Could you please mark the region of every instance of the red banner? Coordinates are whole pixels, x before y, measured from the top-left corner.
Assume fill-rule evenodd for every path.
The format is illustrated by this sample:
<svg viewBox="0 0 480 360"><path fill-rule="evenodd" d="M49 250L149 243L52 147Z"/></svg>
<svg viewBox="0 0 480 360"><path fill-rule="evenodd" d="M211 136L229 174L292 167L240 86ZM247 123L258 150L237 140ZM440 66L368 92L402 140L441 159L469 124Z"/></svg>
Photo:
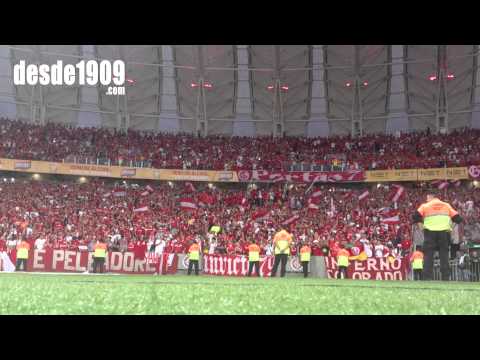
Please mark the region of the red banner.
<svg viewBox="0 0 480 360"><path fill-rule="evenodd" d="M150 274L159 273L160 268L162 274L173 274L177 272L178 258L177 254L172 254L166 253L159 256L147 256L143 259L135 259L134 253L130 252L123 253L119 252L109 252L105 262L105 272L128 274ZM64 250L45 249L47 250L34 250L33 255L28 258L28 271L39 272L80 272L93 271L93 253Z"/></svg>
<svg viewBox="0 0 480 360"><path fill-rule="evenodd" d="M254 170L252 171L239 171L237 174L240 182L258 181L265 182L273 182L284 181L300 183L323 182L325 183L332 182L365 181L365 176L363 171L332 172L304 172L300 171L294 172L272 172L264 170Z"/></svg>
<svg viewBox="0 0 480 360"><path fill-rule="evenodd" d="M347 274L349 279L367 280L407 280L408 268L408 261L404 259L396 259L390 263L390 261L386 258L369 258L365 261L350 261L350 265L347 269ZM325 257L326 270L328 278L337 278L338 273L337 260L333 257Z"/></svg>
<svg viewBox="0 0 480 360"><path fill-rule="evenodd" d="M248 257L244 256L211 255L203 255L203 270L205 274L227 276L247 276L249 264ZM273 267L274 260L274 256L260 256L260 276L267 277L271 275L271 271ZM252 275L256 276L255 270Z"/></svg>

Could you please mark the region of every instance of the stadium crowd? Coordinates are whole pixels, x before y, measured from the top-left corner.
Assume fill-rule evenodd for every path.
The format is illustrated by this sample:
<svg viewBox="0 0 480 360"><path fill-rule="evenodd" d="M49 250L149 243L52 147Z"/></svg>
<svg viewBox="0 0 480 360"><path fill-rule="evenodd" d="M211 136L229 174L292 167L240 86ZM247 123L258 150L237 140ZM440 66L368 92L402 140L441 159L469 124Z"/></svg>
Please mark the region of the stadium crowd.
<svg viewBox="0 0 480 360"><path fill-rule="evenodd" d="M431 134L429 130L423 132L392 135L368 135L358 138L353 138L349 136L322 138L288 137L283 138L263 137L256 138L213 136L202 138L191 135L142 132L130 130L126 133L102 128L77 128L51 123L44 126L1 118L0 123L0 157L30 160L58 161L172 169L227 170L316 170L393 169L426 168L449 166L465 166L480 163L480 129L458 130L447 135Z"/></svg>
<svg viewBox="0 0 480 360"><path fill-rule="evenodd" d="M261 248L261 254L272 254L272 236L282 223L294 234L293 255L297 254L299 243L305 241L312 245L312 255L334 255L340 247L347 247L353 256L364 250L369 257L400 256L408 254L412 246L411 212L422 203L429 184L405 185L405 190L396 203L391 200L399 187L391 185L349 188L344 185L316 185L309 189L307 185L268 184L258 185L225 185L217 188L214 184L171 182L137 184L118 182L114 183L93 179L85 183L58 181L17 180L0 183L0 250L13 250L21 238L26 238L34 249L50 248L91 251L97 239L105 239L110 251L133 251L136 257L143 258L146 251L184 253L193 239L198 240L203 253L247 254L248 242L254 238ZM478 221L480 213L480 189L465 184L457 187L450 185L442 198L452 203L466 219L466 223ZM221 228L216 234L211 230L214 224ZM365 197L359 198L368 188L369 192Z"/></svg>

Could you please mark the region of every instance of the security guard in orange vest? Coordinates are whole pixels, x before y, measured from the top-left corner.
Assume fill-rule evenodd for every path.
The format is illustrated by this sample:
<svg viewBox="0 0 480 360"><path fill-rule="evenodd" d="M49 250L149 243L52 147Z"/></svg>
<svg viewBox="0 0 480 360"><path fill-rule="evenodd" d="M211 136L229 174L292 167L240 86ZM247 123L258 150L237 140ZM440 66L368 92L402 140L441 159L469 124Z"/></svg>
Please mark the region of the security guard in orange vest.
<svg viewBox="0 0 480 360"><path fill-rule="evenodd" d="M248 253L249 263L248 275L250 278L253 269L255 266L255 271L258 277L260 276L260 248L256 243L254 238L248 248L249 254Z"/></svg>
<svg viewBox="0 0 480 360"><path fill-rule="evenodd" d="M449 204L438 199L432 192L427 195L427 202L421 205L413 215L413 219L414 223L419 223L419 227L424 230L424 242L423 246L424 256L424 261L423 280L433 280L433 258L434 252L438 247L440 258L440 268L442 281L448 281L450 272L448 255L451 236L452 222L458 224L463 221L462 217Z"/></svg>
<svg viewBox="0 0 480 360"><path fill-rule="evenodd" d="M93 269L93 273L97 273L97 269L99 268L100 269L99 273L104 273L105 261L107 254L107 245L104 241L100 240L98 240L96 244L94 246Z"/></svg>
<svg viewBox="0 0 480 360"><path fill-rule="evenodd" d="M281 272L280 276L284 278L286 271L286 267L288 256L290 253L290 245L292 241L292 235L288 233L285 229L281 229L280 231L275 234L273 242L274 242L274 250L275 258L271 276L275 278L278 267L281 262Z"/></svg>
<svg viewBox="0 0 480 360"><path fill-rule="evenodd" d="M30 245L27 241L23 240L16 246L17 251L16 256L16 271L20 271L21 266L23 270L23 271L27 271L27 263L29 255Z"/></svg>
<svg viewBox="0 0 480 360"><path fill-rule="evenodd" d="M308 277L308 265L310 261L311 257L311 249L307 242L304 242L302 247L300 249L300 262L303 268L304 279Z"/></svg>
<svg viewBox="0 0 480 360"><path fill-rule="evenodd" d="M200 252L200 248L196 240L194 240L192 244L190 246L188 250L189 263L188 268L187 275L190 275L193 267L195 268L195 275L199 275L199 264Z"/></svg>
<svg viewBox="0 0 480 360"><path fill-rule="evenodd" d="M350 254L346 249L342 248L338 250L337 255L337 261L338 271L337 278L340 279L340 278L344 279L348 278L347 271L349 263L349 258Z"/></svg>
<svg viewBox="0 0 480 360"><path fill-rule="evenodd" d="M415 281L420 280L422 280L423 264L424 255L422 251L420 246L417 246L416 251L414 251L412 255L410 257L410 262L412 263L412 267L414 275L414 279Z"/></svg>

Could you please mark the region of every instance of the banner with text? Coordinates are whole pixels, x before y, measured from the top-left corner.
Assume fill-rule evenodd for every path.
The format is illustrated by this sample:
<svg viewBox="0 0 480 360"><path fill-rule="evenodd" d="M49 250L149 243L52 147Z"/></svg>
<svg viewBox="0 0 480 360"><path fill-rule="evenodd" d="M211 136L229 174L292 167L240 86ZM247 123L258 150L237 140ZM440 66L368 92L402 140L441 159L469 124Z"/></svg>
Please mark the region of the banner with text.
<svg viewBox="0 0 480 360"><path fill-rule="evenodd" d="M368 280L407 280L408 268L408 262L404 259L396 259L391 262L386 258L370 258L365 261L350 261L350 264L347 270L347 275L349 279ZM325 257L325 263L328 278L337 278L338 273L337 260L333 257Z"/></svg>
<svg viewBox="0 0 480 360"><path fill-rule="evenodd" d="M365 182L380 182L403 181L417 181L418 175L416 169L410 169L406 170L383 170L365 171Z"/></svg>
<svg viewBox="0 0 480 360"><path fill-rule="evenodd" d="M329 182L333 183L338 182L349 182L364 181L365 177L363 171L333 172L305 172L301 171L293 172L273 172L265 170L256 170L248 171L238 171L238 181L243 182L255 181L264 182L288 182L303 183L322 182L324 183Z"/></svg>
<svg viewBox="0 0 480 360"><path fill-rule="evenodd" d="M25 172L34 173L42 173L68 175L89 176L107 177L131 179L191 181L226 182L238 182L237 173L233 171L187 170L153 169L154 168L133 168L117 166L92 165L86 164L64 163L48 162L44 161L22 160L0 158L0 170Z"/></svg>
<svg viewBox="0 0 480 360"><path fill-rule="evenodd" d="M249 262L247 256L208 255L203 255L202 258L203 271L205 274L227 276L246 276L248 273ZM270 277L274 261L274 256L260 256L260 276L265 277ZM288 259L286 270L288 272L300 272L302 269L297 257L292 256ZM188 268L188 257L186 257L184 266ZM280 266L277 273L278 277L280 270ZM256 275L255 271L253 271L252 275Z"/></svg>
<svg viewBox="0 0 480 360"><path fill-rule="evenodd" d="M176 273L178 264L178 258L177 254L164 253L160 256L149 256L148 252L143 259L136 259L133 252L109 252L105 262L105 272L128 274L152 274L161 272L163 274L172 274ZM64 250L49 249L41 250L36 249L28 260L28 271L39 272L93 272L93 253Z"/></svg>
<svg viewBox="0 0 480 360"><path fill-rule="evenodd" d="M467 167L460 167L456 168L442 168L422 169L418 169L418 181L443 180L460 180L469 178L468 171Z"/></svg>

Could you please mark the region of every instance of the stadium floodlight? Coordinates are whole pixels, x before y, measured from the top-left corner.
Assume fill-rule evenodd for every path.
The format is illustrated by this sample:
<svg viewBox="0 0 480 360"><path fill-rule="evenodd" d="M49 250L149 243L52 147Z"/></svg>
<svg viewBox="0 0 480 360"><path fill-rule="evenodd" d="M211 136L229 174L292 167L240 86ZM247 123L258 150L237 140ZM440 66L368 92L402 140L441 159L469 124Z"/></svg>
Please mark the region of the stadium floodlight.
<svg viewBox="0 0 480 360"><path fill-rule="evenodd" d="M197 83L193 83L193 81L190 86L193 88L195 88L199 86Z"/></svg>
<svg viewBox="0 0 480 360"><path fill-rule="evenodd" d="M3 178L3 181L6 182L7 182L7 178Z"/></svg>
<svg viewBox="0 0 480 360"><path fill-rule="evenodd" d="M377 190L379 187L380 189L382 185L379 183L377 185Z"/></svg>
<svg viewBox="0 0 480 360"><path fill-rule="evenodd" d="M478 187L479 185L479 183L476 179L474 182L473 180L473 185L474 187Z"/></svg>
<svg viewBox="0 0 480 360"><path fill-rule="evenodd" d="M169 181L168 184L169 186L173 188L173 184L174 186L173 182Z"/></svg>
<svg viewBox="0 0 480 360"><path fill-rule="evenodd" d="M213 184L211 183L209 183L208 186L211 190L213 188Z"/></svg>
<svg viewBox="0 0 480 360"><path fill-rule="evenodd" d="M32 174L34 175L32 176L34 180L39 180L40 179L40 175L38 173L34 173L36 174Z"/></svg>
<svg viewBox="0 0 480 360"><path fill-rule="evenodd" d="M12 178L9 180L13 183L16 181L14 180L16 179Z"/></svg>
<svg viewBox="0 0 480 360"><path fill-rule="evenodd" d="M213 88L213 85L210 83L206 83L206 81L203 85L204 88Z"/></svg>
<svg viewBox="0 0 480 360"><path fill-rule="evenodd" d="M350 82L346 82L345 85L345 87L351 87L352 83Z"/></svg>
<svg viewBox="0 0 480 360"><path fill-rule="evenodd" d="M364 81L363 84L363 86L367 87L368 86L368 82L366 81Z"/></svg>
<svg viewBox="0 0 480 360"><path fill-rule="evenodd" d="M288 91L289 89L290 88L286 85L281 86L281 89L285 91Z"/></svg>
<svg viewBox="0 0 480 360"><path fill-rule="evenodd" d="M455 78L454 74L448 74L447 77L447 79L454 79Z"/></svg>
<svg viewBox="0 0 480 360"><path fill-rule="evenodd" d="M268 85L267 88L267 90L271 90L270 91L274 89L274 86L272 85Z"/></svg>
<svg viewBox="0 0 480 360"><path fill-rule="evenodd" d="M84 178L83 176L79 178L79 182L82 183L86 183L87 180L85 176Z"/></svg>
<svg viewBox="0 0 480 360"><path fill-rule="evenodd" d="M432 75L427 78L431 81L433 81L437 80L437 76L436 75Z"/></svg>

